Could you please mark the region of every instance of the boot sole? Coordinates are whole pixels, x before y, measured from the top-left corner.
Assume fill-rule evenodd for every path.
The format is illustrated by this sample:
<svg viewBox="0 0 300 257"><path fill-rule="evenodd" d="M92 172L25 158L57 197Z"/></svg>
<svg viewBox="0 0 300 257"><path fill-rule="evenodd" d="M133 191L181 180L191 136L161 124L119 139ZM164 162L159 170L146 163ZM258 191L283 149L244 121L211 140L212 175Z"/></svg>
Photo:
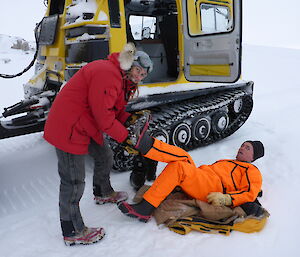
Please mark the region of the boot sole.
<svg viewBox="0 0 300 257"><path fill-rule="evenodd" d="M121 204L118 204L118 208L120 209L123 214L131 218L137 219L141 222L146 223L151 219L151 217L147 218L144 218L140 216L138 216L132 213L130 213L130 209L129 211L123 203L119 203Z"/></svg>
<svg viewBox="0 0 300 257"><path fill-rule="evenodd" d="M65 240L64 241L65 245L68 246L84 245L88 245L97 243L104 238L105 234L105 232L103 232L103 233L99 235L96 237L96 241L87 242L74 240L75 241Z"/></svg>
<svg viewBox="0 0 300 257"><path fill-rule="evenodd" d="M103 205L109 203L110 203L114 204L119 203L123 201L126 201L128 198L119 200L111 201L99 201L95 200L95 203L98 205Z"/></svg>

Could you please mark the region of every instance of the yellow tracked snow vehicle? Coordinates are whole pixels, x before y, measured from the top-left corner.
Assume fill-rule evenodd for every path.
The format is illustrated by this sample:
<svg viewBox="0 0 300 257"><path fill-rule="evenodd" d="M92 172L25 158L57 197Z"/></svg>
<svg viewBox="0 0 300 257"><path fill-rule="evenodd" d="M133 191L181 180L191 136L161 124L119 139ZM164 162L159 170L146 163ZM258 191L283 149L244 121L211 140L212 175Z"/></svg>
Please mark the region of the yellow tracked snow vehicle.
<svg viewBox="0 0 300 257"><path fill-rule="evenodd" d="M82 67L87 63L99 59L106 58L109 53L120 51L127 41L134 42L138 50L142 50L148 53L154 63L154 69L141 86L140 95L128 104L127 110L131 112L147 109L151 110L153 117L149 128L153 136L188 150L215 142L234 133L246 121L252 110L252 102L253 82L240 81L241 61L242 1L237 0L69 0L48 0L46 15L36 29L37 53L36 73L24 86L25 100L5 109L2 115L5 119L1 119L0 138L5 138L34 132L42 131L51 104L63 83L68 80ZM130 169L133 159L125 153L123 149L112 143L115 154L115 169ZM151 90L156 93L151 95Z"/></svg>

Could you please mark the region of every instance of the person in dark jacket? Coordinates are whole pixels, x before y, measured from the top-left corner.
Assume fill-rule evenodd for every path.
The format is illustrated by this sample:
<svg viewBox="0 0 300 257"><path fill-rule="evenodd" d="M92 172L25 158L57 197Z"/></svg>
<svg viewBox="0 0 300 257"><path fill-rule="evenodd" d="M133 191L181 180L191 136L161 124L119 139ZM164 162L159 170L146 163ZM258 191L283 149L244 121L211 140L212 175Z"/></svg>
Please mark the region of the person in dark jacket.
<svg viewBox="0 0 300 257"><path fill-rule="evenodd" d="M61 181L60 185L59 202L60 219L63 237L66 245L83 244L89 244L101 240L104 235L104 228L86 228L80 213L79 202L83 194L85 183L85 155L90 154L94 160L93 192L96 204L114 203L128 199L127 192L115 192L110 183L110 174L113 163L113 154L106 141L103 134L106 134L121 144L127 139L128 131L124 124L133 116L125 111L125 106L137 89L137 85L153 68L151 59L145 52L137 51L133 44L127 44L120 53L113 53L108 56L108 60L97 60L86 65L76 73L62 89L57 96L50 110L44 131L44 139L55 147L58 160L58 170Z"/></svg>
<svg viewBox="0 0 300 257"><path fill-rule="evenodd" d="M210 165L203 165L196 167L193 160L187 152L180 148L155 139L148 138L146 133L144 140L153 144L148 143L146 148L140 146L141 153L147 158L168 163L168 164L143 197L143 201L138 204L129 204L125 201L118 204L118 207L125 215L139 219L141 221L146 222L150 219L151 214L170 193L178 186L190 197L199 200L210 203L216 206L227 206L234 207L239 206L248 202L254 202L261 190L262 182L262 177L260 172L257 167L251 163L264 155L264 145L259 141L247 141L242 144L237 153L236 159L224 160L220 160Z"/></svg>

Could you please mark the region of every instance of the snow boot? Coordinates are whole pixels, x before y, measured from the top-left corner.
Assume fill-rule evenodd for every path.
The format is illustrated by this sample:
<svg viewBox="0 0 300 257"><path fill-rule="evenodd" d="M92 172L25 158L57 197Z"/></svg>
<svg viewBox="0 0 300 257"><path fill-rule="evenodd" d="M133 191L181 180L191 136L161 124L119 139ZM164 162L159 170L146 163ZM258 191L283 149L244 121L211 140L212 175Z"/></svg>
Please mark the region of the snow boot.
<svg viewBox="0 0 300 257"><path fill-rule="evenodd" d="M118 205L118 207L124 215L134 218L135 218L142 222L147 222L151 219L151 215L152 213L155 209L156 208L144 199L139 203L137 204L129 204L126 202L120 202Z"/></svg>
<svg viewBox="0 0 300 257"><path fill-rule="evenodd" d="M145 176L145 171L141 170L133 170L130 175L130 183L132 187L133 187L135 191L138 191L144 184L146 179Z"/></svg>
<svg viewBox="0 0 300 257"><path fill-rule="evenodd" d="M252 215L258 217L260 217L264 212L264 207L263 209L261 205L258 201L256 202L247 202L241 205L240 206L247 215L247 216Z"/></svg>
<svg viewBox="0 0 300 257"><path fill-rule="evenodd" d="M130 183L133 188L137 191L141 187L144 185L146 178L146 168L144 164L144 157L140 155L139 155L134 158L133 167L133 169L130 175Z"/></svg>
<svg viewBox="0 0 300 257"><path fill-rule="evenodd" d="M145 159L147 166L146 177L147 181L154 181L156 178L156 174L157 166L158 162L147 158L145 158Z"/></svg>
<svg viewBox="0 0 300 257"><path fill-rule="evenodd" d="M156 172L157 164L158 162L147 158L140 155L139 155L134 159L133 168L133 169L130 175L130 183L133 188L137 191L143 186L147 178L148 181L152 181L156 179Z"/></svg>
<svg viewBox="0 0 300 257"><path fill-rule="evenodd" d="M64 241L65 245L69 246L78 245L86 245L95 243L101 240L105 235L104 229L102 228L91 228L85 227L83 231L79 233L75 233L74 235L68 236L64 236Z"/></svg>
<svg viewBox="0 0 300 257"><path fill-rule="evenodd" d="M116 203L124 201L128 199L128 195L127 192L122 192L122 191L120 192L114 192L110 195L105 197L99 196L94 196L95 203L98 204L112 203Z"/></svg>

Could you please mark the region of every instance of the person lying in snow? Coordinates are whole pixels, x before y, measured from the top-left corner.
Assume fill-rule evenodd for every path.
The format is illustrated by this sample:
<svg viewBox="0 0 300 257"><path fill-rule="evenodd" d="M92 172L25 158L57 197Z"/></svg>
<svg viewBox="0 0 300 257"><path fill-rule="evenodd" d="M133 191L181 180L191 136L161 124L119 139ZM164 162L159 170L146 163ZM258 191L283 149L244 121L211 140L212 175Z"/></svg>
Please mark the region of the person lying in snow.
<svg viewBox="0 0 300 257"><path fill-rule="evenodd" d="M174 189L175 187L180 186L185 193L192 198L210 203L215 206L224 206L235 207L248 202L254 202L261 190L262 184L262 177L260 172L257 167L252 164L255 160L264 156L264 145L259 141L245 141L238 150L235 160L220 160L210 165L203 165L197 168L194 162L188 153L181 148L171 145L150 137L146 132L141 138L139 146L134 146L146 157L154 160L169 163L144 195L142 201L137 204L129 204L124 201L119 203L118 206L122 213L130 217L136 218L142 222L146 222L151 218L151 214Z"/></svg>

